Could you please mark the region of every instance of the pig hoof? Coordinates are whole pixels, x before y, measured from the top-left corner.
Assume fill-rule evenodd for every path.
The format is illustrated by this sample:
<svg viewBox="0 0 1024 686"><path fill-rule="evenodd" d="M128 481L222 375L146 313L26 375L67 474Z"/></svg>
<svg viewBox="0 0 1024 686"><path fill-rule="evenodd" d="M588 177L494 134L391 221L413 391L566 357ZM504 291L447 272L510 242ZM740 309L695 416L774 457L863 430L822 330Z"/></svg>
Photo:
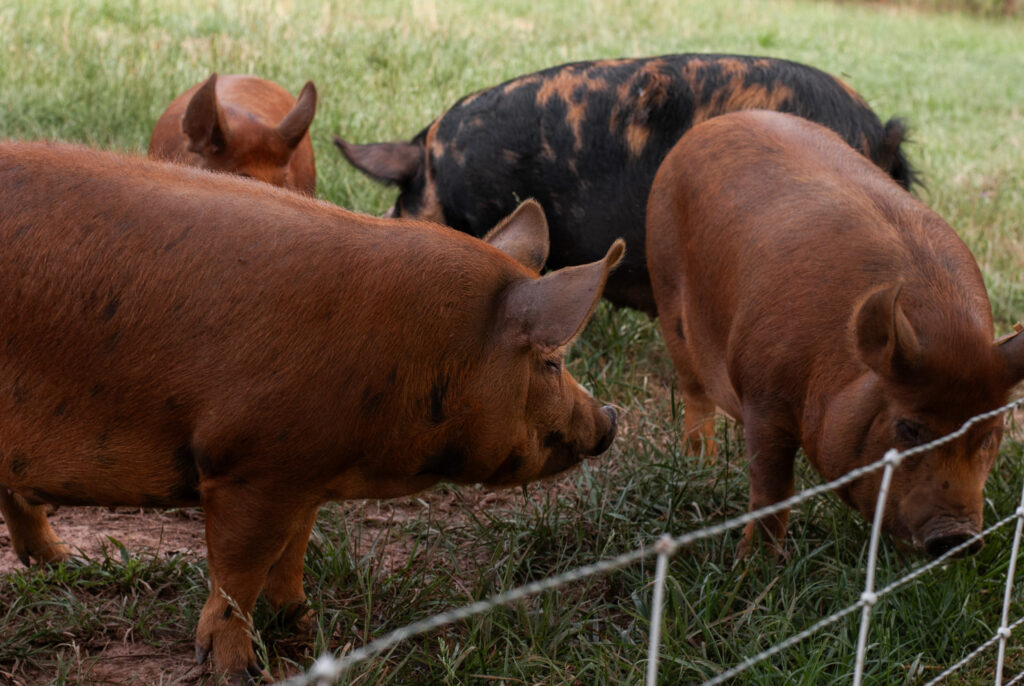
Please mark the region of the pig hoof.
<svg viewBox="0 0 1024 686"><path fill-rule="evenodd" d="M198 644L195 647L195 660L197 665L201 665L205 662L209 654L209 647L204 647Z"/></svg>
<svg viewBox="0 0 1024 686"><path fill-rule="evenodd" d="M69 555L53 562L52 564L59 564L71 569L81 569L89 564L89 560L81 555Z"/></svg>
<svg viewBox="0 0 1024 686"><path fill-rule="evenodd" d="M272 621L275 626L288 629L301 635L311 635L315 626L315 615L312 609L304 602L288 603L277 611Z"/></svg>
<svg viewBox="0 0 1024 686"><path fill-rule="evenodd" d="M31 567L33 558L38 564L52 566L64 563L69 563L73 560L77 560L80 567L84 561L80 558L75 557L63 542L44 542L31 545L15 545L15 553L19 560L27 567Z"/></svg>
<svg viewBox="0 0 1024 686"><path fill-rule="evenodd" d="M312 609L303 606L295 609L288 619L294 629L294 632L302 636L312 636L315 627L314 614Z"/></svg>
<svg viewBox="0 0 1024 686"><path fill-rule="evenodd" d="M269 683L272 679L269 674L260 669L257 665L251 664L243 671L232 674L229 683L233 686L255 686L262 683Z"/></svg>
<svg viewBox="0 0 1024 686"><path fill-rule="evenodd" d="M764 554L775 561L785 561L789 559L789 553L785 547L783 540L769 536L760 531L746 531L739 544L737 550L737 561L751 558L754 554L759 552Z"/></svg>

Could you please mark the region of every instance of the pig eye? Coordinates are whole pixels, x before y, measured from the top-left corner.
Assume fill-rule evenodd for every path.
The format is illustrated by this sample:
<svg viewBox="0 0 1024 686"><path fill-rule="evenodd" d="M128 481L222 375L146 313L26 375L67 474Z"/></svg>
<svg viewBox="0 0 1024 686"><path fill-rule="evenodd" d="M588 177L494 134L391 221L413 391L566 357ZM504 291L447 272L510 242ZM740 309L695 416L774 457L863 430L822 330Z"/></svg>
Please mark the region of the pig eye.
<svg viewBox="0 0 1024 686"><path fill-rule="evenodd" d="M904 419L899 419L896 424L896 436L898 441L903 445L914 446L922 444L930 440L931 434L925 426L916 422Z"/></svg>
<svg viewBox="0 0 1024 686"><path fill-rule="evenodd" d="M548 359L544 361L545 366L549 371L556 372L560 372L562 368L561 360L554 360Z"/></svg>

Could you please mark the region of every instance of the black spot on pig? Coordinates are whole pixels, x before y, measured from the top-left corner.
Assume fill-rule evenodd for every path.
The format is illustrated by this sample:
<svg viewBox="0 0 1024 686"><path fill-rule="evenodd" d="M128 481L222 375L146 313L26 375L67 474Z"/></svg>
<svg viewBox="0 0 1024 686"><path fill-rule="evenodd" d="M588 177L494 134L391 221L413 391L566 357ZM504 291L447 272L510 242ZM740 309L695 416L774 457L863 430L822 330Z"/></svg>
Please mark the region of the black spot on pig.
<svg viewBox="0 0 1024 686"><path fill-rule="evenodd" d="M515 475L523 465L525 461L523 457L516 453L511 453L487 480L487 483L494 484L501 484L507 481Z"/></svg>
<svg viewBox="0 0 1024 686"><path fill-rule="evenodd" d="M120 306L120 296L115 294L107 303L103 309L101 315L102 321L108 321L112 319L117 312Z"/></svg>
<svg viewBox="0 0 1024 686"><path fill-rule="evenodd" d="M199 460L189 444L182 444L174 451L173 458L174 465L178 475L178 479L173 491L172 496L176 502L191 503L199 500L198 488L200 476Z"/></svg>
<svg viewBox="0 0 1024 686"><path fill-rule="evenodd" d="M16 476L21 477L27 472L30 462L27 455L18 449L12 452L10 460L10 468L12 473Z"/></svg>
<svg viewBox="0 0 1024 686"><path fill-rule="evenodd" d="M429 411L430 421L435 424L440 424L444 422L446 418L444 410L445 398L447 394L449 384L449 380L447 376L440 376L435 382L430 392L429 405L430 409Z"/></svg>
<svg viewBox="0 0 1024 686"><path fill-rule="evenodd" d="M454 446L447 446L425 458L417 474L427 476L435 476L442 479L457 479L465 475L469 462L467 454L461 448Z"/></svg>

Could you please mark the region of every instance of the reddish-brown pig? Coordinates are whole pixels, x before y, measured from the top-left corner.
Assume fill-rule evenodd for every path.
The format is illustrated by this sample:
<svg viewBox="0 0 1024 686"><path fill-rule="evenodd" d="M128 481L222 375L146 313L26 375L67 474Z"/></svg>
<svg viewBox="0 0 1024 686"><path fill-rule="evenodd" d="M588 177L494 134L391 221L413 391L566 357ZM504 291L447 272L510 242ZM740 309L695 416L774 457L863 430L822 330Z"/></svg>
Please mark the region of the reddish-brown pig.
<svg viewBox="0 0 1024 686"><path fill-rule="evenodd" d="M616 433L616 411L599 405L562 366L565 350L586 324L624 247L620 241L598 262L537 276L548 252L546 221L538 204L526 202L482 241L433 223L366 217L290 192L226 175L66 146L0 144L0 318L4 323L0 353L0 505L15 549L23 562L63 560L69 553L46 522L44 503L144 507L201 505L205 512L211 590L197 630L197 657L213 653L215 668L241 676L258 668L244 620L262 590L273 608L302 608L303 555L319 506L329 500L390 497L417 492L442 480L511 486L555 474L607 449Z"/></svg>
<svg viewBox="0 0 1024 686"><path fill-rule="evenodd" d="M317 93L312 81L306 83L297 100L277 83L247 75L218 75L214 73L204 82L193 86L174 100L156 123L149 144L150 157L253 178L310 195L315 195L316 179L313 149L308 130L316 111Z"/></svg>
<svg viewBox="0 0 1024 686"><path fill-rule="evenodd" d="M677 371L685 404L685 431L693 451L713 435L709 419L717 406L742 423L750 460L750 508L755 509L781 501L793 493L793 462L799 447L826 480L880 459L888 448L908 448L954 431L969 417L1001 405L1024 374L1024 335L994 345L990 305L978 265L955 231L827 128L786 114L752 111L723 115L696 126L672 149L655 177L647 210L647 253L661 328ZM981 531L984 485L1002 438L1001 418L976 423L961 439L904 461L895 471L884 520L885 529L937 556ZM841 498L868 518L873 514L880 478L878 472L838 491ZM760 521L761 532L777 542L783 537L789 511ZM759 531L752 523L745 531L742 549L749 549Z"/></svg>

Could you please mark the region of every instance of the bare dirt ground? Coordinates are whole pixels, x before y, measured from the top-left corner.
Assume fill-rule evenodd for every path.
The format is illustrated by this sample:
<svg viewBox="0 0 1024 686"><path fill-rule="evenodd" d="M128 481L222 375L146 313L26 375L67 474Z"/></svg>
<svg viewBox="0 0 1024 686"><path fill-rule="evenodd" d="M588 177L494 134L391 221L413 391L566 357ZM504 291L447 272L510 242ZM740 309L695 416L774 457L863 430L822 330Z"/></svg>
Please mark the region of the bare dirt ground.
<svg viewBox="0 0 1024 686"><path fill-rule="evenodd" d="M82 556L94 559L102 558L104 549L113 550L112 537L126 546L133 554L146 553L162 556L178 553L199 558L205 556L204 526L201 509L163 511L120 508L113 512L102 508L62 507L48 517L58 535ZM112 642L98 651L94 647L85 652L72 637L67 646L74 655L63 683L72 684L198 684L203 678L206 671L194 664L191 648L169 647L164 650L134 641L131 631L120 642ZM19 669L19 665L0 665L0 683L4 686L23 686L53 682L59 675ZM0 575L25 568L14 554L6 527L0 525Z"/></svg>
<svg viewBox="0 0 1024 686"><path fill-rule="evenodd" d="M163 556L174 553L181 553L202 557L206 555L202 510L195 509L164 511L120 508L113 512L97 507L62 507L48 517L51 525L60 538L86 558L101 558L105 547L111 549L110 536L119 541L134 553L148 553ZM6 528L0 528L0 574L22 569L23 565L14 554Z"/></svg>
<svg viewBox="0 0 1024 686"><path fill-rule="evenodd" d="M199 560L206 556L204 520L201 509L149 510L122 508L112 511L95 507L60 507L49 516L50 523L59 537L85 558L102 559L105 549L114 557L119 555L110 537L123 544L132 554L166 556L179 553ZM516 507L512 500L524 497L519 490L490 491L477 488L450 489L441 487L416 496L385 501L355 501L324 506L337 509L349 522L358 523L362 533L354 544L353 555L365 555L373 550L379 575L387 575L409 560L411 544L398 530L401 522L418 518L440 520L452 525L464 520L475 512ZM98 650L93 645L86 651L71 637L67 645L75 656L66 675L59 682L70 684L213 684L208 667L195 665L191 644L181 644L158 648L136 641L130 630L121 640L109 643ZM0 665L0 686L26 686L53 682L59 675L21 669L17 665ZM0 517L0 575L25 568L13 552L9 535ZM530 497L542 498L572 487L563 480L537 484L531 489ZM195 627L182 626L181 633L189 637ZM278 678L290 675L274 674Z"/></svg>

